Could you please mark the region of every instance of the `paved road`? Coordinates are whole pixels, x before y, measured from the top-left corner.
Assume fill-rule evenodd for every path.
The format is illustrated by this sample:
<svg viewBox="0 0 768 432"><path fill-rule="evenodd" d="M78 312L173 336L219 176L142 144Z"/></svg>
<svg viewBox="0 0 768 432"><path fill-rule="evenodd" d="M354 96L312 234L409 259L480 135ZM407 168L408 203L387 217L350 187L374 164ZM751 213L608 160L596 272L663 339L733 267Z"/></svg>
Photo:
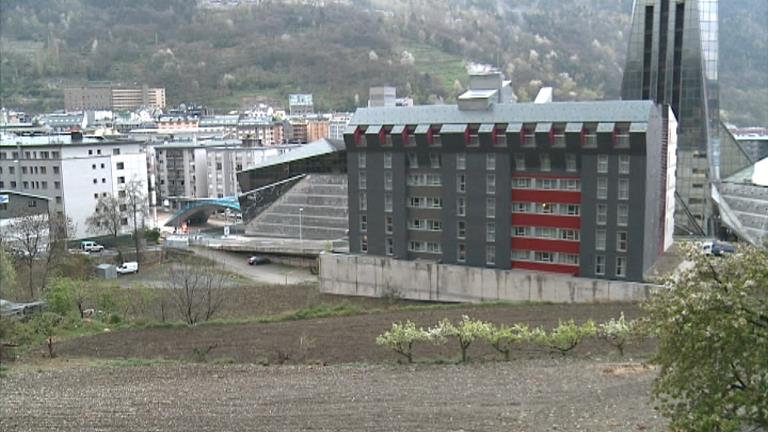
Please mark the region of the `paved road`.
<svg viewBox="0 0 768 432"><path fill-rule="evenodd" d="M310 273L309 269L293 267L273 263L262 265L252 266L248 265L247 260L248 255L202 248L194 248L195 253L213 260L223 265L225 269L241 275L258 283L269 284L292 284L313 283L317 283L317 276Z"/></svg>

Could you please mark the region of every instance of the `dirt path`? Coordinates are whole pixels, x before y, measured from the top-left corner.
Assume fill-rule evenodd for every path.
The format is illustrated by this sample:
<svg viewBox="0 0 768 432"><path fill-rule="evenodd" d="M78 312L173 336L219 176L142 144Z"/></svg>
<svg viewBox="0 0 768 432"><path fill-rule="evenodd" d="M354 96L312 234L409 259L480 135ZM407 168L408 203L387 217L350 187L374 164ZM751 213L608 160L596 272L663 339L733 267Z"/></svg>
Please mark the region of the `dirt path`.
<svg viewBox="0 0 768 432"><path fill-rule="evenodd" d="M547 360L549 361L473 364L464 366L424 365L410 367L393 365L312 367L308 366L265 367L246 365L173 365L122 367L98 367L88 366L16 371L0 382L0 431L74 431L97 430L120 431L349 431L584 431L597 432L620 431L662 431L664 425L652 409L648 397L653 371L640 369L627 373L610 373L616 365L576 360Z"/></svg>

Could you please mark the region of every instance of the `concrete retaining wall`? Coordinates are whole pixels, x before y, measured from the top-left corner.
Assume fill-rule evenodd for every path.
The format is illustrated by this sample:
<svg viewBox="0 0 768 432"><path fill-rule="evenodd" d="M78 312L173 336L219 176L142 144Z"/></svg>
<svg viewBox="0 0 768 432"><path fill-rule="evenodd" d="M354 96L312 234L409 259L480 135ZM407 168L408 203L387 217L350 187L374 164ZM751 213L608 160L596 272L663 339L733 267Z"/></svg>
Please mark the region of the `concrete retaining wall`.
<svg viewBox="0 0 768 432"><path fill-rule="evenodd" d="M406 261L374 256L364 256L323 253L320 257L320 291L329 294L375 297L396 296L405 299L448 302L517 301L568 303L630 302L646 300L657 286L628 282L589 279L534 272L499 270L441 264L421 261Z"/></svg>

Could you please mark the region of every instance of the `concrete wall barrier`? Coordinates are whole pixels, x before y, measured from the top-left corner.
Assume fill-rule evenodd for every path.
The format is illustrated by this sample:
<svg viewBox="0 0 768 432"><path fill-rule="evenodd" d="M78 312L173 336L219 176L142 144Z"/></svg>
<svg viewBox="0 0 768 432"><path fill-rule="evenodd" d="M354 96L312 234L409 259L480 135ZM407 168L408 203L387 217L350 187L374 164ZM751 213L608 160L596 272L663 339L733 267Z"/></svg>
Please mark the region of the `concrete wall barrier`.
<svg viewBox="0 0 768 432"><path fill-rule="evenodd" d="M568 303L633 302L646 300L659 286L629 282L580 278L517 270L500 270L442 264L425 261L407 261L391 259L386 257L321 253L320 258L320 291L329 294L376 297L396 296L405 299L447 302L516 301Z"/></svg>

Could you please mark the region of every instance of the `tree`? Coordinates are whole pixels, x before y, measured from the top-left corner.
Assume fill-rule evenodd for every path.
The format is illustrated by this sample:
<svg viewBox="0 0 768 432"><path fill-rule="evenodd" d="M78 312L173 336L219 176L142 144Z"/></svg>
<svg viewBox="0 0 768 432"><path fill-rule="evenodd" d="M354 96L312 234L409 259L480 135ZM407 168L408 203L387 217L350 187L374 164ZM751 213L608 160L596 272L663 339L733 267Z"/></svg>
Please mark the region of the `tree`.
<svg viewBox="0 0 768 432"><path fill-rule="evenodd" d="M392 328L388 331L376 338L376 343L387 347L393 350L397 353L405 357L408 363L413 363L413 357L412 351L414 343L429 340L429 334L421 328L417 328L413 322L409 321L393 323Z"/></svg>
<svg viewBox="0 0 768 432"><path fill-rule="evenodd" d="M559 322L558 326L549 332L537 332L534 342L559 352L564 356L569 352L579 345L584 338L596 335L597 329L593 321L589 320L585 324L581 325L576 324L573 320L563 322Z"/></svg>
<svg viewBox="0 0 768 432"><path fill-rule="evenodd" d="M697 252L692 246L683 250L693 265L688 269L666 280L667 289L659 290L645 306L648 314L646 323L657 340L658 352L652 361L660 367L660 374L654 385L654 396L663 415L669 418L671 430L728 432L735 431L768 430L768 315L768 252L747 247L726 257L709 257Z"/></svg>
<svg viewBox="0 0 768 432"><path fill-rule="evenodd" d="M201 263L189 259L171 267L166 277L166 287L170 290L173 301L184 321L189 325L194 325L201 321L207 321L214 316L225 302L226 296L224 289L225 284L231 279L230 275L214 265Z"/></svg>
<svg viewBox="0 0 768 432"><path fill-rule="evenodd" d="M49 358L55 358L54 345L54 337L58 328L58 326L62 321L62 316L52 312L45 312L34 317L33 323L36 334L45 338L45 342L48 350Z"/></svg>
<svg viewBox="0 0 768 432"><path fill-rule="evenodd" d="M619 355L623 357L625 348L635 334L636 326L634 321L626 321L623 312L622 312L618 320L612 318L609 322L602 323L598 326L597 333L598 338L603 340L607 343L615 348L619 351Z"/></svg>
<svg viewBox="0 0 768 432"><path fill-rule="evenodd" d="M125 196L124 200L128 214L132 221L133 237L137 262L141 262L140 251L140 239L143 232L145 219L148 210L147 205L147 200L146 187L143 182L132 178L126 185L125 190Z"/></svg>
<svg viewBox="0 0 768 432"><path fill-rule="evenodd" d="M93 214L86 219L86 224L91 232L95 234L108 233L116 239L120 232L123 215L120 209L121 204L119 199L112 195L108 195L99 197Z"/></svg>
<svg viewBox="0 0 768 432"><path fill-rule="evenodd" d="M7 226L5 236L9 237L9 243L13 245L17 248L19 259L26 268L28 277L27 284L30 298L35 298L34 269L35 261L41 257L45 248L46 240L49 234L49 219L47 214L25 212L11 218L11 222Z"/></svg>
<svg viewBox="0 0 768 432"><path fill-rule="evenodd" d="M491 330L491 325L479 320L473 320L464 314L458 325L454 325L450 320L446 319L441 320L437 326L428 330L428 334L437 341L443 341L448 337L454 337L459 344L461 352L461 361L464 362L468 361L467 351L470 345L476 340L481 338Z"/></svg>
<svg viewBox="0 0 768 432"><path fill-rule="evenodd" d="M516 324L511 327L503 325L499 327L489 326L488 331L482 336L494 349L503 354L506 361L510 361L510 354L513 347L531 340L532 334L527 325Z"/></svg>
<svg viewBox="0 0 768 432"><path fill-rule="evenodd" d="M0 298L3 298L3 292L15 283L15 279L16 275L15 270L11 261L4 249L0 246Z"/></svg>

